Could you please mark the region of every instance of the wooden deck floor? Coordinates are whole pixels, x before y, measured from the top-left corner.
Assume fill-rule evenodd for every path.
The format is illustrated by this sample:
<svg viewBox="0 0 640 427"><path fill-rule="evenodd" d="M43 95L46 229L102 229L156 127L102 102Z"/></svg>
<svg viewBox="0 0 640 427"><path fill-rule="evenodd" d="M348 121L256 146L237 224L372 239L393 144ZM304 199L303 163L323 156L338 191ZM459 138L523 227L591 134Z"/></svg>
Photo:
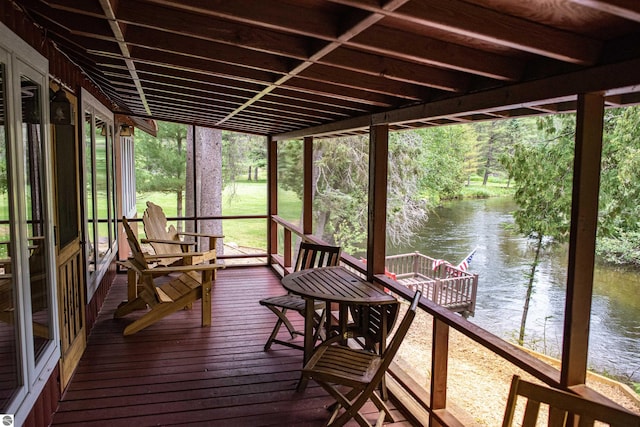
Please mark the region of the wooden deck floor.
<svg viewBox="0 0 640 427"><path fill-rule="evenodd" d="M200 303L195 304L192 310L181 311L132 336L124 337L122 332L126 324L139 314L134 313L123 319L113 320L113 311L126 296L126 275L118 275L89 338L86 351L53 419L53 426L75 425L126 426L171 425L270 426L317 426L325 424L329 414L324 408L332 402L324 390L312 382L302 394L295 391L302 362L301 351L276 345L268 352L263 352L263 345L275 320L273 314L257 303L261 298L282 293L279 278L267 267L231 268L219 272L212 294L212 327L200 327ZM394 410L395 426L411 426L399 411ZM368 410L376 409L369 403Z"/></svg>

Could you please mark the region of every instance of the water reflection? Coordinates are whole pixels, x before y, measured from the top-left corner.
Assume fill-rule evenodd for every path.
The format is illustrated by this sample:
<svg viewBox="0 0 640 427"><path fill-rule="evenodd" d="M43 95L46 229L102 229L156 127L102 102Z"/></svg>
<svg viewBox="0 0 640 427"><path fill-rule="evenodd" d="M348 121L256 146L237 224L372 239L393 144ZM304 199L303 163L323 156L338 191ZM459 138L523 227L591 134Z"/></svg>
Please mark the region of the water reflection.
<svg viewBox="0 0 640 427"><path fill-rule="evenodd" d="M527 282L526 275L529 271L534 252L527 239L515 234L509 227L514 222L511 213L517 206L509 199L486 199L452 202L432 213L427 225L421 230L413 245L388 249L388 255L417 250L435 258L442 258L458 264L474 247L479 246L468 271L480 275L475 316L468 320L513 343L518 334ZM595 272L590 335L589 365L595 370L640 380L640 282L640 273L598 265ZM525 341L528 347L557 357L560 353L563 331L566 279L567 249L563 246L546 252L541 259L536 276L535 288L530 305L526 329Z"/></svg>

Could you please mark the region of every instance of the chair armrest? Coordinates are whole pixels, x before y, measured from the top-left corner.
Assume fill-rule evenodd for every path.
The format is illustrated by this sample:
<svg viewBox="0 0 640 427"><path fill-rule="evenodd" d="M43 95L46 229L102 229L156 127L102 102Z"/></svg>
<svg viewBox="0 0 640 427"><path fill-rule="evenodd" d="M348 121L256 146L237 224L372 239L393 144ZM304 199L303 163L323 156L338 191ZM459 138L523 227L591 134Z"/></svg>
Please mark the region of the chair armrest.
<svg viewBox="0 0 640 427"><path fill-rule="evenodd" d="M200 233L192 232L178 232L177 235L190 236L200 237L219 238L223 238L226 236L222 235L216 235Z"/></svg>
<svg viewBox="0 0 640 427"><path fill-rule="evenodd" d="M184 266L162 267L156 267L147 271L151 273L165 273L167 274L171 273L184 272L197 271L216 270L221 268L225 268L225 265L220 263L210 264L200 264Z"/></svg>
<svg viewBox="0 0 640 427"><path fill-rule="evenodd" d="M147 238L139 240L142 243L161 243L165 244L182 245L194 245L197 243L195 242L184 242L179 240L157 239L145 239Z"/></svg>
<svg viewBox="0 0 640 427"><path fill-rule="evenodd" d="M182 258L202 256L209 254L206 252L184 252L182 253L178 253L156 254L149 254L144 256L147 261L152 261L157 259L174 258Z"/></svg>

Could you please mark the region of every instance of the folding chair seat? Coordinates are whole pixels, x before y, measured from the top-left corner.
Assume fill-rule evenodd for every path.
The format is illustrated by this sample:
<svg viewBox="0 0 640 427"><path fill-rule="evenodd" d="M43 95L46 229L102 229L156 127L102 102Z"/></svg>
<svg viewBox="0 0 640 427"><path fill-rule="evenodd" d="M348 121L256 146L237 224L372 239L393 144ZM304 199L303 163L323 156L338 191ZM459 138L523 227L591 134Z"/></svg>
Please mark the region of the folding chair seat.
<svg viewBox="0 0 640 427"><path fill-rule="evenodd" d="M375 425L381 425L383 421L394 422L390 412L382 399L376 394L376 390L380 385L393 358L398 350L414 319L421 292L418 291L389 345L381 356L370 351L353 349L347 346L323 344L316 351L303 369L303 379L313 379L337 401L327 426L342 426L353 417L361 426L371 426L369 422L359 411L368 400L372 401L379 411L378 417ZM348 391L344 392L345 387Z"/></svg>
<svg viewBox="0 0 640 427"><path fill-rule="evenodd" d="M304 318L305 301L302 297L290 293L260 300L260 304L268 308L278 317L271 334L264 346L265 351L269 350L273 343L303 350L303 346L292 342L281 340L277 338L280 328L284 324L293 340L296 335L303 336L304 332L296 330L286 315L288 311L296 312ZM294 270L298 271L306 269L331 266L335 266L339 264L341 248L336 246L319 245L308 242L301 242ZM319 340L324 320L325 302L315 301L316 316L314 318L314 333L315 341Z"/></svg>

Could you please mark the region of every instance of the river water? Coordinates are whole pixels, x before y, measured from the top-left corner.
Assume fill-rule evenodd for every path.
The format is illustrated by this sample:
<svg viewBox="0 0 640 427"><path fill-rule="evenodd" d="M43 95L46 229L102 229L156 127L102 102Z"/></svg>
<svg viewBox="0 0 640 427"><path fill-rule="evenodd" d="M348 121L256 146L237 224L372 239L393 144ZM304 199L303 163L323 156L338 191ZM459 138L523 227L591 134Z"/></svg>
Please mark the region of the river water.
<svg viewBox="0 0 640 427"><path fill-rule="evenodd" d="M411 246L388 248L387 255L418 251L434 258L445 259L456 265L474 248L478 247L468 271L479 275L479 282L475 315L470 321L502 338L512 342L517 341L527 283L526 275L534 256L533 245L525 238L514 233L508 226L513 223L512 211L517 207L508 197L450 202L431 213L427 224L420 231ZM618 376L640 382L640 271L625 270L598 264L595 271L589 346L589 367L594 371ZM561 351L566 282L567 246L563 245L546 251L541 258L537 272L525 330L525 346L558 358Z"/></svg>

